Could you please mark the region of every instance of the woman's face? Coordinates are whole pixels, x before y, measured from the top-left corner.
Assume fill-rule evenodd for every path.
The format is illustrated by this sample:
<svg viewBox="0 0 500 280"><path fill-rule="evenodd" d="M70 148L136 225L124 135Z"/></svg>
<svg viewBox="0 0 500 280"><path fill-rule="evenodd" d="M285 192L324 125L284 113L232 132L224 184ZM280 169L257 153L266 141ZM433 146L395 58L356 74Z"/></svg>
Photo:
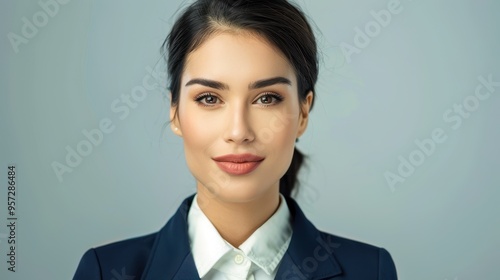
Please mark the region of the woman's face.
<svg viewBox="0 0 500 280"><path fill-rule="evenodd" d="M295 73L292 67L282 54L259 36L248 34L237 34L225 32L211 36L199 47L188 55L181 81L180 94L178 108L171 108L172 131L183 138L187 164L197 181L198 192L208 190L211 195L228 202L247 202L277 191L279 187L279 180L285 173L291 163L295 141L304 131L307 125L308 114L312 98L311 92L304 102L299 102Z"/></svg>

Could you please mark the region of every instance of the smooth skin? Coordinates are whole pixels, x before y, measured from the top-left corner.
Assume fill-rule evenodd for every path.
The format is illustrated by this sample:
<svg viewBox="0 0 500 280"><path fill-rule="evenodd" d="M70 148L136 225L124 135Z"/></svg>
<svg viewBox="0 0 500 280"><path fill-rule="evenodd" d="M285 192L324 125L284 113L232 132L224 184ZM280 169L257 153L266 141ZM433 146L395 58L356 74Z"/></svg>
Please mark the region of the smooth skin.
<svg viewBox="0 0 500 280"><path fill-rule="evenodd" d="M213 34L196 49L188 55L181 81L179 104L170 108L171 130L183 139L187 164L197 183L198 204L223 238L235 247L240 245L276 211L280 203L279 190L279 180L286 172L291 162L296 139L303 134L307 126L313 95L310 91L304 102L299 102L297 82L295 71L283 54L260 36L244 31L226 30ZM232 175L221 170L212 158L229 154L244 154L251 153L265 158L257 168L248 174L240 175ZM257 81L272 80L265 84Z"/></svg>

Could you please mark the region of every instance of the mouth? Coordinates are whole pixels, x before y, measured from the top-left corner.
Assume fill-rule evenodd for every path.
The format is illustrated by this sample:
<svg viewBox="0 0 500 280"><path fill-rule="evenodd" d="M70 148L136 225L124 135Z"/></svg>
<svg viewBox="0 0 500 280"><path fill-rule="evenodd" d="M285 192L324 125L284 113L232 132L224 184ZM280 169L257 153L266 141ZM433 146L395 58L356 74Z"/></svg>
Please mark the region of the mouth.
<svg viewBox="0 0 500 280"><path fill-rule="evenodd" d="M234 154L226 155L218 157L212 158L216 163L221 170L232 175L244 175L249 173L255 170L265 158L251 154L240 154L238 155Z"/></svg>

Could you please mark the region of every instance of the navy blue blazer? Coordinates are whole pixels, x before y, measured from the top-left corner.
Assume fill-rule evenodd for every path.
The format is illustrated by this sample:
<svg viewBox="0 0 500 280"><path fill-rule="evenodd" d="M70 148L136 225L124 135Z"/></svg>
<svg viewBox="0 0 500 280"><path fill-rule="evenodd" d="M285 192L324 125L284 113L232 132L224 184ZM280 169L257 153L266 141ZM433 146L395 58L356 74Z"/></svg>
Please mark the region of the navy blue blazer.
<svg viewBox="0 0 500 280"><path fill-rule="evenodd" d="M73 279L78 280L119 280L200 279L194 261L189 244L187 216L194 194L185 199L176 212L159 232L90 249L82 257ZM329 234L318 230L305 216L294 199L289 197L285 197L293 219L292 226L293 232L290 244L278 267L278 271L275 279L311 279L318 280L322 279L351 280L397 280L396 268L390 254L384 249L367 244Z"/></svg>

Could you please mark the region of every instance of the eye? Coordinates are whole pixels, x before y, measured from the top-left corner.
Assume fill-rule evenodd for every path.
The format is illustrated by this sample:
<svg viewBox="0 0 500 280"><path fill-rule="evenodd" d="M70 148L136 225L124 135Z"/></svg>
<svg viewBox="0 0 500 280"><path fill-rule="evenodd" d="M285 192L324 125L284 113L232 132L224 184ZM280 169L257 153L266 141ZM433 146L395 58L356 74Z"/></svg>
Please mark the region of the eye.
<svg viewBox="0 0 500 280"><path fill-rule="evenodd" d="M275 93L273 93L269 92L262 95L257 98L256 103L259 104L267 106L274 105L280 103L283 99L283 97L282 96Z"/></svg>
<svg viewBox="0 0 500 280"><path fill-rule="evenodd" d="M205 93L200 95L195 98L195 102L196 102L203 106L211 106L215 105L220 102L219 98L214 95L210 93Z"/></svg>

